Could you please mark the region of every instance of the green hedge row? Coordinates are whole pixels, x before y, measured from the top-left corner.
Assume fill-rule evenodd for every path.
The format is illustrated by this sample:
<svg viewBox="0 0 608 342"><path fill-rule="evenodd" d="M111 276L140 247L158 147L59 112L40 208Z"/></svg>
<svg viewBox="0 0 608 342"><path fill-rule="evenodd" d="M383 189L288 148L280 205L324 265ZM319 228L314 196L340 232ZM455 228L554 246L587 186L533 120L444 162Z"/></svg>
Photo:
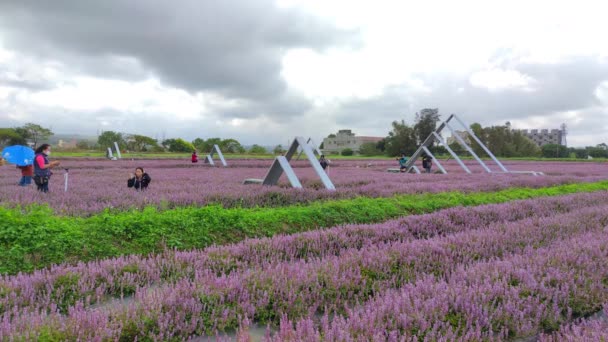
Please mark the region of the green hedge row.
<svg viewBox="0 0 608 342"><path fill-rule="evenodd" d="M1 274L14 274L18 272L29 272L55 263L85 261L128 254L142 254L155 253L169 247L184 250L241 241L246 238L270 236L282 233L287 234L350 223L368 223L379 222L405 215L431 212L444 208L459 206L471 206L546 196L555 196L572 193L608 190L608 180L592 183L580 183L533 189L529 188L512 188L494 192L467 193L453 192L413 195L401 195L388 198L360 198L312 203L308 205L273 208L256 208L252 209L234 208L226 209L219 206L191 207L162 211L149 207L141 211L129 211L117 213L104 212L87 218L54 216L50 208L43 206L32 206L25 208L0 208L0 270Z"/></svg>

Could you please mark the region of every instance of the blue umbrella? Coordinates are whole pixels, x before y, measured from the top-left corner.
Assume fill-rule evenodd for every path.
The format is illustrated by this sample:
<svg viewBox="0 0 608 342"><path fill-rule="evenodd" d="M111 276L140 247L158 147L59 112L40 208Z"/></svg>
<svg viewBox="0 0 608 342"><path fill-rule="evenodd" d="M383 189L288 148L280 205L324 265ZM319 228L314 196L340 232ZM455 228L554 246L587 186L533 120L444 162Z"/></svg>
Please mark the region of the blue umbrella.
<svg viewBox="0 0 608 342"><path fill-rule="evenodd" d="M25 166L33 164L35 155L34 150L26 146L18 145L10 146L3 149L2 154L2 158L4 158L7 162L15 164L19 166Z"/></svg>

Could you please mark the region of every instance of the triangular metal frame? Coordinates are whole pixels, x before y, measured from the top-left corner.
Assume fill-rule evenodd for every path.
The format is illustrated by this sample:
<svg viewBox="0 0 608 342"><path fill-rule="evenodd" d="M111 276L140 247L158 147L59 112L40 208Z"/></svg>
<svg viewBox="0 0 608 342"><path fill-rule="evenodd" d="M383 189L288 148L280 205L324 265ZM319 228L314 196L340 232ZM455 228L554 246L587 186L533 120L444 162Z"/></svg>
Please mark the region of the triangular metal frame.
<svg viewBox="0 0 608 342"><path fill-rule="evenodd" d="M485 172L490 173L520 173L531 174L535 176L540 175L545 175L541 172L531 171L509 171L479 139L467 125L454 114L451 114L448 118L439 125L434 132L429 135L406 163L407 172L413 170L417 173L421 173L414 164L423 152L430 156L443 174L448 174L445 169L433 155L428 148L434 141L438 141L442 145L443 145L450 154L459 164L466 173L471 174L471 170L467 167L453 150L448 145L441 135L444 128L448 128L452 135L461 146L474 157L475 160L481 165ZM502 170L498 172L493 172L465 141L456 132L450 124L452 119L459 123L464 129L481 147L486 153L496 164Z"/></svg>
<svg viewBox="0 0 608 342"><path fill-rule="evenodd" d="M218 145L214 144L212 148L210 153L206 156L205 155L204 163L208 163L212 166L216 166L215 165L213 158L214 153L215 151L218 155L223 166L227 168L227 164L221 151Z"/></svg>
<svg viewBox="0 0 608 342"><path fill-rule="evenodd" d="M320 156L323 154L312 139L310 136L306 142L314 150L312 151L318 155L316 156ZM303 152L303 150L300 150L296 159L297 162L300 158Z"/></svg>
<svg viewBox="0 0 608 342"><path fill-rule="evenodd" d="M300 182L289 163L294 155L300 147L321 180L324 186L328 190L335 190L335 187L315 156L312 147L305 141L303 137L296 137L285 155L276 157L275 160L261 183L267 185L277 185L280 178L284 171L293 188L303 188Z"/></svg>

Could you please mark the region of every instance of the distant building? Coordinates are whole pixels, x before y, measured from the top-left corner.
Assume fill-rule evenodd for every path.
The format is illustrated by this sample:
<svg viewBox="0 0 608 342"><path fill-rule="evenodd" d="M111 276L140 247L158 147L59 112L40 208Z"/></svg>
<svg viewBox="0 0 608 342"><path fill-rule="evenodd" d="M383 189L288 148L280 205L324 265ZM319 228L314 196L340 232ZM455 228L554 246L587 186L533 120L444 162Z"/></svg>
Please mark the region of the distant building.
<svg viewBox="0 0 608 342"><path fill-rule="evenodd" d="M57 144L58 147L66 149L69 148L74 148L77 146L77 142L76 139L71 139L70 141L66 141L60 138Z"/></svg>
<svg viewBox="0 0 608 342"><path fill-rule="evenodd" d="M461 137L465 142L468 145L472 144L471 143L470 136L467 131L455 131L454 133ZM458 143L458 141L455 136L451 136L447 138L446 142L450 145L455 144L453 143Z"/></svg>
<svg viewBox="0 0 608 342"><path fill-rule="evenodd" d="M523 129L519 130L513 130L518 131L533 141L539 146L550 144L555 144L564 145L563 140L564 137L562 129L529 129Z"/></svg>
<svg viewBox="0 0 608 342"><path fill-rule="evenodd" d="M331 134L327 137L323 139L323 147L322 151L327 154L338 153L345 149L350 149L357 153L358 153L361 146L362 145L369 142L376 143L385 138L381 137L357 136L350 130L339 130L337 134Z"/></svg>

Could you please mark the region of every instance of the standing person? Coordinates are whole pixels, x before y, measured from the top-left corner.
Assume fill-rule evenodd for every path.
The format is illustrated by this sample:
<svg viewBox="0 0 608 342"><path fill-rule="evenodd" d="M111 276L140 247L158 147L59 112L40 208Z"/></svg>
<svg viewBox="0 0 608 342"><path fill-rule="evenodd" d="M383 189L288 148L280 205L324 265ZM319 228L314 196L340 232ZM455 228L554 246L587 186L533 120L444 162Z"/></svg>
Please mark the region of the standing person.
<svg viewBox="0 0 608 342"><path fill-rule="evenodd" d="M148 188L148 186L151 181L151 177L146 173L145 173L143 168L138 166L135 170L135 174L130 174L129 177L128 182L127 184L129 188L133 187L137 190L144 190Z"/></svg>
<svg viewBox="0 0 608 342"><path fill-rule="evenodd" d="M22 176L19 182L20 187L21 186L26 186L31 184L32 178L34 174L34 166L35 165L32 164L25 166L17 166L17 168L21 170L21 176Z"/></svg>
<svg viewBox="0 0 608 342"><path fill-rule="evenodd" d="M432 163L432 159L430 156L426 155L424 155L422 159L422 163L423 167L426 171L426 173L431 173Z"/></svg>
<svg viewBox="0 0 608 342"><path fill-rule="evenodd" d="M191 162L193 163L197 163L198 161L198 157L197 152L198 151L194 150L191 157Z"/></svg>
<svg viewBox="0 0 608 342"><path fill-rule="evenodd" d="M48 157L51 152L51 146L48 144L43 144L35 150L34 168L34 181L37 186L37 190L45 193L48 192L48 184L50 179L52 175L51 168L58 166L60 163L57 161L49 162Z"/></svg>
<svg viewBox="0 0 608 342"><path fill-rule="evenodd" d="M319 159L319 162L324 171L325 170L326 170L329 165L329 161L326 159L324 155L321 155Z"/></svg>
<svg viewBox="0 0 608 342"><path fill-rule="evenodd" d="M407 171L406 164L408 160L408 159L405 153L402 153L401 158L397 158L398 162L399 160L400 168L400 172L405 172Z"/></svg>

